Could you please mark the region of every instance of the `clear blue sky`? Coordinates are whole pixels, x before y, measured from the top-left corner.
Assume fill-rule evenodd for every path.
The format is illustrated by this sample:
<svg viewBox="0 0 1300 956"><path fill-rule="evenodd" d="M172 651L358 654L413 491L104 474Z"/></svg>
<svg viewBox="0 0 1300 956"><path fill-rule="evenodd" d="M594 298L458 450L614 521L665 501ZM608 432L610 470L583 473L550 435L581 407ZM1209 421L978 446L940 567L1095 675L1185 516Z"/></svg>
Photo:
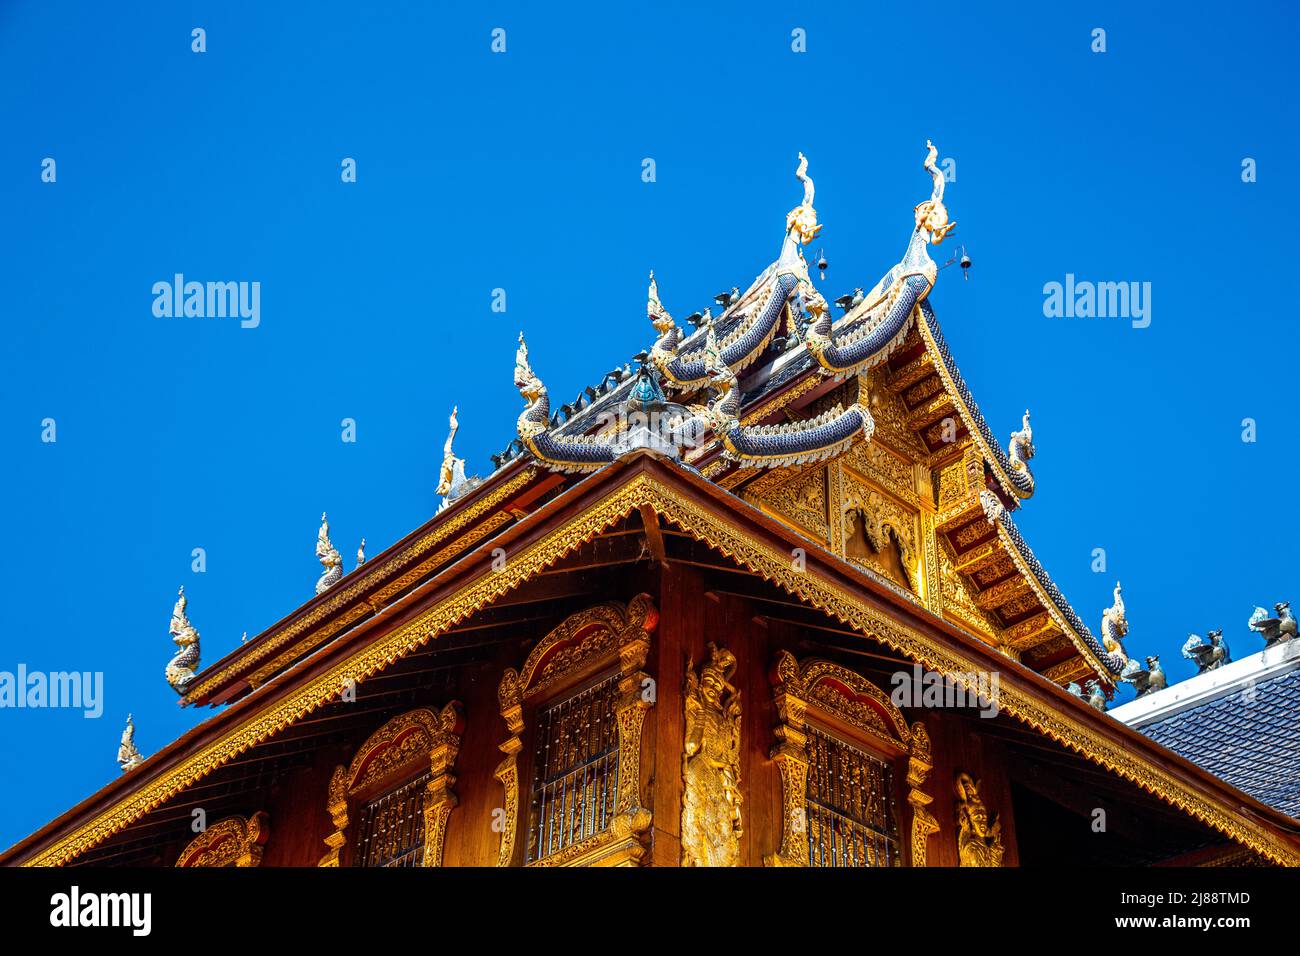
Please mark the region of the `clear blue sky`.
<svg viewBox="0 0 1300 956"><path fill-rule="evenodd" d="M575 11L551 4L315 3L296 13L266 3L8 3L0 7L0 295L7 316L0 380L0 494L7 504L0 560L0 669L104 671L105 714L0 709L0 846L13 842L118 774L114 754L127 710L135 712L140 748L148 755L209 713L180 710L163 677L174 591L184 583L208 664L313 595L317 518L326 509L348 568L361 535L373 555L430 517L448 409L461 405L459 448L479 474L511 437L520 401L511 383L515 333L527 329L535 368L561 401L652 341L644 310L646 270L655 268L665 303L680 319L776 258L786 212L799 198L794 153L809 155L830 269L827 298L873 283L904 251L914 205L930 192L920 164L927 136L958 164L946 203L975 262L969 283L947 271L931 300L967 379L1000 439L1033 409L1038 493L1018 518L1028 540L1094 630L1117 577L1125 583L1133 654L1159 653L1174 680L1193 672L1177 651L1189 632L1223 626L1238 656L1261 646L1244 625L1253 606L1299 596L1294 561L1296 222L1295 18L1281 3L1137 10L1133 4L1029 5L1015 12L984 4L642 4ZM261 282L261 327L242 330L234 319L155 319L151 286L180 272L193 279ZM1152 283L1152 323L1043 317L1043 285L1069 273L1082 279ZM358 183L340 182L342 158L357 159ZM207 29L207 53L191 53L191 28ZM1258 183L1241 182L1242 158L1258 160ZM42 419L57 420L57 444L41 443ZM489 51L494 27L507 30L507 53ZM1257 419L1258 443L1240 440L1244 417ZM207 573L191 573L193 548L207 549ZM357 420L358 442L339 440L344 417ZM507 314L489 311L496 287L507 289ZM43 158L57 160L57 183L41 183ZM792 29L807 30L807 53L791 52ZM1090 52L1094 27L1107 30L1107 52ZM656 160L657 183L641 181L643 158ZM1096 547L1109 555L1104 575L1089 568Z"/></svg>

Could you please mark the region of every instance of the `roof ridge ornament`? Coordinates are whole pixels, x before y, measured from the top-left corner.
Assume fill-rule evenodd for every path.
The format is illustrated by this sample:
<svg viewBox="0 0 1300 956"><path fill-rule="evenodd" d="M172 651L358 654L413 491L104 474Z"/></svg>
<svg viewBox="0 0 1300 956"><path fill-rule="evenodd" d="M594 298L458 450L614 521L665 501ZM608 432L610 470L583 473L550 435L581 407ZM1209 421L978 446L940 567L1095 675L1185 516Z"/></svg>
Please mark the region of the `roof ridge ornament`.
<svg viewBox="0 0 1300 956"><path fill-rule="evenodd" d="M200 635L190 622L186 611L188 602L182 585L178 592L178 597L173 609L169 631L178 650L166 667L165 678L174 691L183 695L195 676L200 658Z"/></svg>
<svg viewBox="0 0 1300 956"><path fill-rule="evenodd" d="M1008 446L1008 455L1011 466L1019 476L1015 483L1031 496L1035 487L1035 480L1028 463L1034 456L1036 452L1033 440L1033 433L1030 421L1030 411L1026 409L1023 416L1021 429L1012 432Z"/></svg>
<svg viewBox="0 0 1300 956"><path fill-rule="evenodd" d="M1123 676L1126 668L1131 663L1122 643L1129 630L1121 584L1117 581L1113 593L1113 603L1103 612L1101 628L1103 645L1107 653L1103 657L1104 662L1113 671Z"/></svg>
<svg viewBox="0 0 1300 956"><path fill-rule="evenodd" d="M1292 640L1297 639L1297 621L1290 609L1290 602L1279 602L1274 605L1274 615L1270 615L1263 607L1256 607L1248 621L1249 628L1264 638L1266 647Z"/></svg>
<svg viewBox="0 0 1300 956"><path fill-rule="evenodd" d="M927 140L924 167L933 179L932 196L914 208L915 226L903 259L886 273L867 295L858 297L837 323L833 322L828 308L811 313L803 334L806 346L822 368L840 379L859 373L887 359L902 342L914 323L916 309L934 287L938 270L927 250L927 245L940 243L955 228L943 203L944 178L936 163L938 152L932 141Z"/></svg>
<svg viewBox="0 0 1300 956"><path fill-rule="evenodd" d="M123 772L129 771L143 763L144 758L134 743L135 727L132 714L128 713L126 724L121 736L117 756L117 760Z"/></svg>
<svg viewBox="0 0 1300 956"><path fill-rule="evenodd" d="M335 549L330 540L329 533L329 526L326 514L323 511L316 548L316 556L324 568L323 573L316 583L315 589L318 596L337 583L343 577L342 560L341 554Z"/></svg>
<svg viewBox="0 0 1300 956"><path fill-rule="evenodd" d="M477 476L466 478L465 460L455 455L453 451L453 443L459 427L457 418L458 406L454 406L449 419L449 431L444 446L443 459L440 468L440 477L435 493L443 497L438 509L439 513L447 508L452 502L482 484L482 479Z"/></svg>
<svg viewBox="0 0 1300 956"><path fill-rule="evenodd" d="M787 236L793 236L799 245L807 245L818 235L822 228L814 206L815 186L811 177L807 175L808 161L802 152L798 152L799 163L796 172L796 177L803 183L804 195L802 202L787 214L786 225Z"/></svg>
<svg viewBox="0 0 1300 956"><path fill-rule="evenodd" d="M939 245L955 228L956 222L949 222L947 210L942 201L945 189L945 180L943 172L939 170L936 162L938 151L931 141L926 140L927 156L923 167L931 174L934 184L931 199L918 204L914 211L918 228L925 231L927 240L930 244Z"/></svg>

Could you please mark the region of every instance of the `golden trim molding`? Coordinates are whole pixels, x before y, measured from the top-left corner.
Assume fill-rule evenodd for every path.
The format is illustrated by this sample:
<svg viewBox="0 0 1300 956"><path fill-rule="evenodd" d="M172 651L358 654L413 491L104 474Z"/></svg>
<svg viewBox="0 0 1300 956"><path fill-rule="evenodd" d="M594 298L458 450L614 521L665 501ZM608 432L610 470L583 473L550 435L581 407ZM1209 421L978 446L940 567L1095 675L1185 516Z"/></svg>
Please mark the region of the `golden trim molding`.
<svg viewBox="0 0 1300 956"><path fill-rule="evenodd" d="M455 777L452 772L459 748L464 725L459 702L451 701L438 713L422 707L392 718L371 735L361 746L348 767L340 765L334 770L328 792L327 808L335 828L325 841L328 850L317 866L339 867L341 854L347 843L350 807L369 789L407 773L414 774L429 765L431 777L426 787L423 808L425 830L422 865L426 867L442 866L447 819L458 802L454 792Z"/></svg>
<svg viewBox="0 0 1300 956"><path fill-rule="evenodd" d="M928 837L939 830L937 821L926 808L933 798L921 789L932 766L929 735L920 721L909 727L902 713L879 687L856 672L827 660L813 659L801 664L787 651L781 651L771 675L778 722L773 731L777 741L769 756L778 764L782 782L782 834L779 849L763 858L767 866L807 866L806 799L808 760L806 749L808 710L827 715L893 750L908 753L908 803L912 808L911 865L926 866Z"/></svg>
<svg viewBox="0 0 1300 956"><path fill-rule="evenodd" d="M650 636L657 626L658 613L649 594L639 594L625 606L615 603L600 604L569 616L539 641L528 655L520 671L507 667L498 686L499 707L509 735L499 748L505 756L493 774L504 788L505 809L497 866L511 866L515 860L520 817L520 776L518 762L525 730L524 706L546 697L547 690L584 679L617 662L620 698L615 710L619 737L618 780L613 817L608 828L554 855L532 862L531 866L638 865L647 852L644 840L652 820L649 810L643 805L640 760L643 721L654 699L644 691L649 677L643 670L650 650Z"/></svg>
<svg viewBox="0 0 1300 956"><path fill-rule="evenodd" d="M361 681L443 633L554 563L641 505L648 505L691 536L850 627L977 693L969 678L983 666L964 653L899 622L861 600L852 591L793 566L788 552L761 544L730 518L716 517L683 500L679 491L646 474L639 474L513 557L500 572L479 576L400 627L388 632L259 713L253 714L166 771L25 861L23 865L59 865L98 845L181 790L339 696L347 681ZM1003 681L999 704L1007 713L1051 739L1151 793L1270 860L1285 865L1300 865L1300 849L1217 798L1207 795L1098 732L1072 713L1070 702L1049 704ZM823 561L841 560L813 545Z"/></svg>
<svg viewBox="0 0 1300 956"><path fill-rule="evenodd" d="M269 816L265 811L259 811L250 817L234 816L225 818L208 827L188 844L178 857L174 866L180 868L207 867L259 867L265 846L269 838Z"/></svg>

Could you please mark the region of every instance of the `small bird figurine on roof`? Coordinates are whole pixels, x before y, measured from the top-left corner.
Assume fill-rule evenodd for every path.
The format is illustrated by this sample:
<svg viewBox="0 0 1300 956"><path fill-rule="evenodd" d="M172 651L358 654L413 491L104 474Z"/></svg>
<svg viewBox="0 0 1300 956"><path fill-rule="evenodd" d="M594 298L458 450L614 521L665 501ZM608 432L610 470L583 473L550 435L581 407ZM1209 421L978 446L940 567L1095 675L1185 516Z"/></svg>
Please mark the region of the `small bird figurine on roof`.
<svg viewBox="0 0 1300 956"><path fill-rule="evenodd" d="M365 549L366 539L363 537L360 542L359 546L356 553L356 560L357 568L364 564L366 560Z"/></svg>
<svg viewBox="0 0 1300 956"><path fill-rule="evenodd" d="M846 313L857 307L864 299L864 292L860 287L854 289L853 293L842 296L834 300L834 304L839 307Z"/></svg>
<svg viewBox="0 0 1300 956"><path fill-rule="evenodd" d="M739 300L740 296L738 287L734 287L728 292L723 292L714 297L714 302L718 304L725 312L733 304Z"/></svg>
<svg viewBox="0 0 1300 956"><path fill-rule="evenodd" d="M1264 608L1257 607L1248 622L1248 626L1266 640L1266 647L1297 638L1297 622L1291 611L1289 602L1280 602L1274 605L1275 616L1270 616Z"/></svg>
<svg viewBox="0 0 1300 956"><path fill-rule="evenodd" d="M1195 661L1199 673L1204 673L1218 668L1224 664L1231 662L1230 650L1222 635L1222 629L1208 631L1205 639L1192 633L1182 647L1182 657Z"/></svg>

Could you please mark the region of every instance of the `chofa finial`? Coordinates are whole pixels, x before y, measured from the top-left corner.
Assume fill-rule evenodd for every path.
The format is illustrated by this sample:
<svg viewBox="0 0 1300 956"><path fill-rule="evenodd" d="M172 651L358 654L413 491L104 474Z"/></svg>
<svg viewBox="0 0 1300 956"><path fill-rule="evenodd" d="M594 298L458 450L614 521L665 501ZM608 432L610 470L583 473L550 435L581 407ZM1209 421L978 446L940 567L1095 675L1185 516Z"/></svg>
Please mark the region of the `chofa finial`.
<svg viewBox="0 0 1300 956"><path fill-rule="evenodd" d="M200 635L190 622L187 615L187 601L183 586L178 589L178 597L173 609L169 631L178 650L165 669L165 677L170 686L179 694L183 694L195 675L200 658Z"/></svg>
<svg viewBox="0 0 1300 956"><path fill-rule="evenodd" d="M930 172L934 183L931 199L923 202L915 207L916 226L927 234L929 242L936 245L955 229L955 223L949 223L947 210L943 203L945 181L943 172L939 169L936 163L938 152L932 141L926 140L927 156L924 165L925 169Z"/></svg>
<svg viewBox="0 0 1300 956"><path fill-rule="evenodd" d="M804 197L802 203L787 214L787 235L793 237L800 245L807 245L821 230L822 226L818 223L816 210L813 205L815 186L812 179L807 175L808 161L801 151L796 176L804 185Z"/></svg>
<svg viewBox="0 0 1300 956"><path fill-rule="evenodd" d="M444 454L440 469L440 475L436 493L444 498L438 509L439 513L446 508L450 502L466 492L478 486L482 480L478 477L466 478L464 460L453 453L453 441L458 431L458 407L454 406L449 419L449 433L444 445ZM525 349L521 333L521 349Z"/></svg>
<svg viewBox="0 0 1300 956"><path fill-rule="evenodd" d="M324 571L316 584L316 594L322 594L340 580L343 575L341 554L334 548L330 540L328 519L326 513L322 512L321 521L316 548L316 554L323 567Z"/></svg>
<svg viewBox="0 0 1300 956"><path fill-rule="evenodd" d="M144 759L134 743L135 727L132 714L128 714L126 725L121 736L117 756L117 760L123 772L129 771L142 763Z"/></svg>

